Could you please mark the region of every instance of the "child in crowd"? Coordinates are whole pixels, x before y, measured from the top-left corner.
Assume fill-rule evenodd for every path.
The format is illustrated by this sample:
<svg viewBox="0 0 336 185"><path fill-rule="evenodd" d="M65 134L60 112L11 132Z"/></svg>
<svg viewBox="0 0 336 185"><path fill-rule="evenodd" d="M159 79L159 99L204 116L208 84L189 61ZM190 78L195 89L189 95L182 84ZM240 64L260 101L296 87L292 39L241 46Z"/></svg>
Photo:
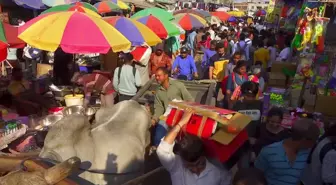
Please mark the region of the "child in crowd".
<svg viewBox="0 0 336 185"><path fill-rule="evenodd" d="M232 57L229 64L227 64L225 71L225 76L226 76L230 75L233 71L233 70L236 66L239 60L240 62L241 58L241 53L239 52L235 52Z"/></svg>
<svg viewBox="0 0 336 185"><path fill-rule="evenodd" d="M264 90L265 85L265 81L262 75L262 67L260 66L255 66L252 70L252 75L249 76L249 81L255 82L255 83L259 84L259 87L258 98L262 97L262 94Z"/></svg>
<svg viewBox="0 0 336 185"><path fill-rule="evenodd" d="M232 185L267 185L267 182L265 177L262 171L258 169L254 168L247 168L245 169L240 169L235 175L232 182Z"/></svg>
<svg viewBox="0 0 336 185"><path fill-rule="evenodd" d="M256 99L259 89L258 84L254 82L249 81L245 81L241 86L241 89L242 99L236 102L233 107L233 110L249 116L252 118L252 122L246 127L246 129L250 138L257 138L258 134L259 127L261 122L261 119L263 104L261 101Z"/></svg>
<svg viewBox="0 0 336 185"><path fill-rule="evenodd" d="M283 117L283 112L281 108L274 107L269 110L265 123L261 124L260 131L260 136L256 142L254 146L254 150L257 155L258 155L263 147L269 145L273 143L278 142L287 138L290 137L290 132L289 130L282 127L281 124Z"/></svg>
<svg viewBox="0 0 336 185"><path fill-rule="evenodd" d="M233 71L232 75L229 75L227 80L226 89L226 93L228 100L233 100L231 101L238 100L241 94L240 88L242 84L248 80L247 74L246 63L247 62L240 60L242 61L239 61Z"/></svg>

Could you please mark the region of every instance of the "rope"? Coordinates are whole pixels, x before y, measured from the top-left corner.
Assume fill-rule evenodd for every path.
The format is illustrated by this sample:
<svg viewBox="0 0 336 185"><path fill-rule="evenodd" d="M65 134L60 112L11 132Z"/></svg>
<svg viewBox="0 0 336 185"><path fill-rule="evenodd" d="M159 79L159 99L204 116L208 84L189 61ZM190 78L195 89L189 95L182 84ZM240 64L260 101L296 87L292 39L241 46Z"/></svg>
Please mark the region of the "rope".
<svg viewBox="0 0 336 185"><path fill-rule="evenodd" d="M150 176L163 170L164 170L164 167L160 166L162 167L159 167L145 174L138 177L127 182L121 185L129 185L138 184L142 182L142 181Z"/></svg>

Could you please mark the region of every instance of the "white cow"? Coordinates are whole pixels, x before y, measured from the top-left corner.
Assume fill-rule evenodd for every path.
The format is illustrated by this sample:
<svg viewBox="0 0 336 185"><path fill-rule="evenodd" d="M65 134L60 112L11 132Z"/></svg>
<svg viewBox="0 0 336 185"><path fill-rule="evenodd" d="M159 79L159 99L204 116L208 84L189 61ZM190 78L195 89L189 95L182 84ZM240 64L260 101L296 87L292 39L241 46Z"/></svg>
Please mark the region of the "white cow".
<svg viewBox="0 0 336 185"><path fill-rule="evenodd" d="M81 169L85 169L79 176L89 182L80 182L81 185L85 184L114 185L121 184L138 176L143 173L145 149L149 142L149 133L148 129L150 124L150 116L145 108L136 102L131 100L121 102L110 108L100 109L96 114L96 124L91 126L86 117L78 115L67 116L55 124L50 130L46 137L44 147L41 152L40 157L61 161L77 155L82 160Z"/></svg>

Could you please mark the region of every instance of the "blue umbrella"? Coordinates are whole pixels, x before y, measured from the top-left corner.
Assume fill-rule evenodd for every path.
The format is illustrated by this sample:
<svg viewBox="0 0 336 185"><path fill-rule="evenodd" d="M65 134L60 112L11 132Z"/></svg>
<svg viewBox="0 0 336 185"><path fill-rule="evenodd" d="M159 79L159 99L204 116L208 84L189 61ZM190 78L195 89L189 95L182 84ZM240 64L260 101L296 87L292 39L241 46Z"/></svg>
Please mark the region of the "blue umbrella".
<svg viewBox="0 0 336 185"><path fill-rule="evenodd" d="M228 22L236 22L237 20L235 17L231 16L228 20Z"/></svg>
<svg viewBox="0 0 336 185"><path fill-rule="evenodd" d="M45 9L48 7L42 3L42 0L13 0L16 4L25 8L32 9Z"/></svg>

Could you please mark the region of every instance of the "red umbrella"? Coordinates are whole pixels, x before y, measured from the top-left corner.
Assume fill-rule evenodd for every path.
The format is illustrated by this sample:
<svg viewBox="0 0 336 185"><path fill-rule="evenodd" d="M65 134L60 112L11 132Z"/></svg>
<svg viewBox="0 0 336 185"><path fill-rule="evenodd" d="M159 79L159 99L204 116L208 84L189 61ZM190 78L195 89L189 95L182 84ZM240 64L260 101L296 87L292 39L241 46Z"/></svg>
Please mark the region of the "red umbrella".
<svg viewBox="0 0 336 185"><path fill-rule="evenodd" d="M18 27L16 27L6 23L0 23L0 41L1 41L8 44L10 48L21 48L25 47L25 42L18 38Z"/></svg>
<svg viewBox="0 0 336 185"><path fill-rule="evenodd" d="M230 15L226 12L212 12L210 13L214 16L217 16L220 20L225 21L226 21L232 16Z"/></svg>

